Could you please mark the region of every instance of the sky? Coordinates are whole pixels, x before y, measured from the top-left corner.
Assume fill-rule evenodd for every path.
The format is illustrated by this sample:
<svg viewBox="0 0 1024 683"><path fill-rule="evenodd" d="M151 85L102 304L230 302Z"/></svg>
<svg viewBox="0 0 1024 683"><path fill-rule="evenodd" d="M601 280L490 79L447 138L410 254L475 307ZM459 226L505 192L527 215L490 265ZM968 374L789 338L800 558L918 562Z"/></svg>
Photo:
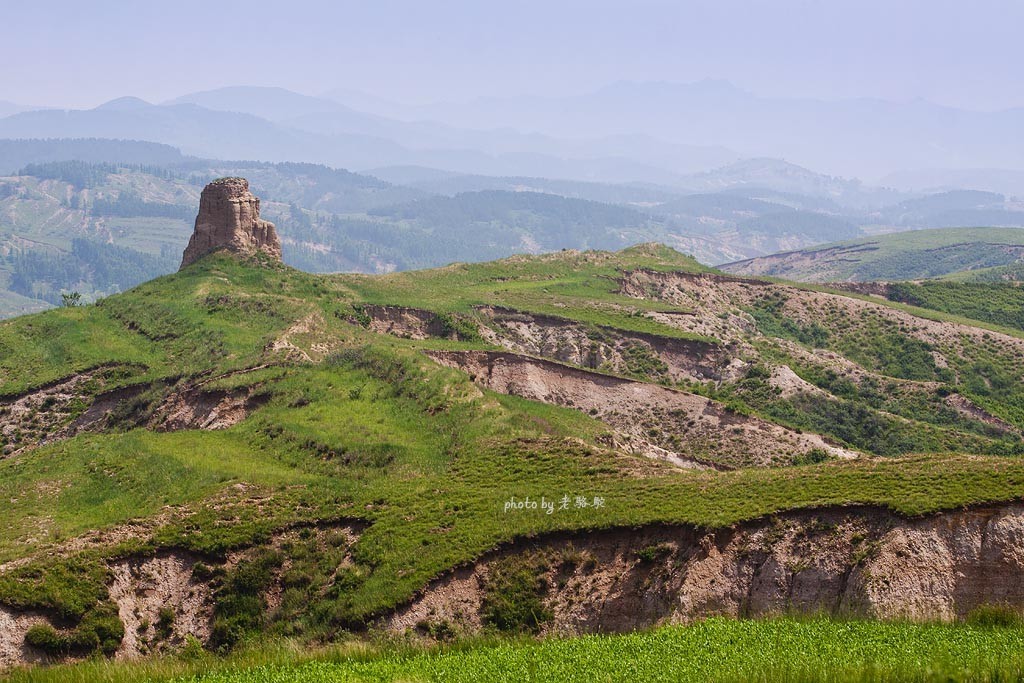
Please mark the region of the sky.
<svg viewBox="0 0 1024 683"><path fill-rule="evenodd" d="M0 73L0 100L36 105L85 108L128 94L157 103L188 92L230 85L269 85L314 95L341 88L407 104L526 94L553 96L583 93L620 80L689 82L706 78L725 79L759 95L832 99L866 96L907 102L916 98L979 111L1024 106L1024 42L1018 37L1024 22L1024 1L1018 0L700 0L583 0L362 0L265 2L226 0L151 2L96 0L5 0L0 25L0 42L7 57Z"/></svg>

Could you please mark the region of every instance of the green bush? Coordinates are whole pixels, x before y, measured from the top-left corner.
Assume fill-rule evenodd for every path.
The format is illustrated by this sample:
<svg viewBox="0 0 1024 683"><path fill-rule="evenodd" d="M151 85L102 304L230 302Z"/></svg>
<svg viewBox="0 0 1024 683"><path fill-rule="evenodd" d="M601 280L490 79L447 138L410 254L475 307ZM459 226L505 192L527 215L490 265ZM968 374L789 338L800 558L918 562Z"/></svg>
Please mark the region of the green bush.
<svg viewBox="0 0 1024 683"><path fill-rule="evenodd" d="M173 627L176 616L173 608L169 606L162 606L158 612L158 618L155 626L157 637L162 640L168 639L173 634Z"/></svg>
<svg viewBox="0 0 1024 683"><path fill-rule="evenodd" d="M74 630L67 632L59 632L48 624L37 624L30 628L25 635L25 643L49 655L60 656L71 654L87 654L98 652L109 656L115 653L124 637L124 627L113 604L108 603L88 613Z"/></svg>
<svg viewBox="0 0 1024 683"><path fill-rule="evenodd" d="M663 560L672 553L672 546L664 543L659 543L648 546L641 549L636 553L637 558L641 563L650 564Z"/></svg>
<svg viewBox="0 0 1024 683"><path fill-rule="evenodd" d="M366 312L364 306L357 304L352 304L353 314L353 318L359 325L368 329L372 321L371 317Z"/></svg>
<svg viewBox="0 0 1024 683"><path fill-rule="evenodd" d="M481 607L481 615L484 623L504 632L538 632L542 624L550 620L553 615L544 605L543 599L549 589L546 580L539 574L542 568L537 559L529 557L514 557L496 563L492 566L484 587L484 596Z"/></svg>
<svg viewBox="0 0 1024 683"><path fill-rule="evenodd" d="M461 341L480 341L481 337L477 328L471 321L465 318L448 313L435 314L432 323L437 326L440 336L454 338Z"/></svg>
<svg viewBox="0 0 1024 683"><path fill-rule="evenodd" d="M833 457L827 451L821 448L813 448L806 452L797 454L793 457L792 462L795 465L800 465L819 464L829 460Z"/></svg>
<svg viewBox="0 0 1024 683"><path fill-rule="evenodd" d="M283 558L279 552L271 550L262 550L252 557L242 561L226 575L215 596L214 620L211 631L211 644L220 651L229 650L260 628L264 623L266 604L264 594L269 587L276 571L282 564Z"/></svg>
<svg viewBox="0 0 1024 683"><path fill-rule="evenodd" d="M978 607L971 611L965 618L966 623L974 626L987 627L1020 627L1024 622L1024 616L1017 610L1007 605L987 604Z"/></svg>
<svg viewBox="0 0 1024 683"><path fill-rule="evenodd" d="M26 644L50 655L61 655L66 654L69 650L69 641L66 635L58 633L53 627L48 624L35 624L27 631L24 639Z"/></svg>
<svg viewBox="0 0 1024 683"><path fill-rule="evenodd" d="M648 346L641 343L634 342L626 345L622 352L626 373L643 379L656 381L667 377L669 373L669 366Z"/></svg>

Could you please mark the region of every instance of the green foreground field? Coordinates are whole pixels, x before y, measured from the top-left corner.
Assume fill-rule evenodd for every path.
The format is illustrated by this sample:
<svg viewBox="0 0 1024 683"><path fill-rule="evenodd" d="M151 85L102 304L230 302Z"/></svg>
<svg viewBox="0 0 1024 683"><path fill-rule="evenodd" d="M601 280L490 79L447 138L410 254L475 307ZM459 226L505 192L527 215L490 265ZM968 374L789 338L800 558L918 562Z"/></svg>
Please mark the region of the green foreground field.
<svg viewBox="0 0 1024 683"><path fill-rule="evenodd" d="M415 681L446 683L486 681L560 682L579 681L609 682L762 681L782 682L825 681L1024 681L1024 627L1018 624L998 625L981 623L961 625L890 623L812 619L737 620L713 618L692 625L664 627L653 631L609 636L589 636L570 639L479 641L426 650L389 642L373 646L351 645L314 653L283 649L244 652L227 661L196 651L188 655L136 664L95 661L69 666L18 671L11 676L12 683L140 683L144 681L186 683L317 683Z"/></svg>

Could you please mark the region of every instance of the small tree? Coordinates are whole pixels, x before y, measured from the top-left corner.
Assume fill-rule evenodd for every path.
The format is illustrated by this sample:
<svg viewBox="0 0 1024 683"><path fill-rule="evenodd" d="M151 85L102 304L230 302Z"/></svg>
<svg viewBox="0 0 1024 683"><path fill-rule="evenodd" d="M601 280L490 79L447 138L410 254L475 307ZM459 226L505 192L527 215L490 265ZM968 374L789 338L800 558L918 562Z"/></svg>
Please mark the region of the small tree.
<svg viewBox="0 0 1024 683"><path fill-rule="evenodd" d="M71 292L67 293L62 293L61 298L61 305L64 307L76 307L81 305L82 301L82 295L78 292Z"/></svg>

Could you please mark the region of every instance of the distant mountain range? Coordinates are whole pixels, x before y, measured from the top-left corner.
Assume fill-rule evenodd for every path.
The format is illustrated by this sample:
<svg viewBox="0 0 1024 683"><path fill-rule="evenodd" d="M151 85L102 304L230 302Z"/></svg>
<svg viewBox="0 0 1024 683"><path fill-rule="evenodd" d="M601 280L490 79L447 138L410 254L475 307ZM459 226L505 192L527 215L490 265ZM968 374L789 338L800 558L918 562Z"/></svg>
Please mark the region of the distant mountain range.
<svg viewBox="0 0 1024 683"><path fill-rule="evenodd" d="M682 176L736 160L738 153L713 145L673 145L643 137L563 141L544 136L525 135L509 130L462 130L435 123L405 122L361 113L334 102L274 88L228 88L185 96L164 104L152 104L134 97L119 98L89 110L26 110L0 119L0 138L111 138L144 140L172 145L193 156L230 159L247 158L268 161L305 161L352 169L411 164L476 174L537 176L613 182L634 181L675 184Z"/></svg>
<svg viewBox="0 0 1024 683"><path fill-rule="evenodd" d="M589 94L559 98L521 97L425 106L401 106L343 91L316 98L277 88L236 86L188 94L158 105L127 96L89 110L27 110L24 106L0 102L0 138L111 138L143 140L173 145L187 154L208 158L314 162L358 170L391 166L424 166L467 175L539 177L613 183L640 182L699 192L717 190L698 174L748 158L786 159L798 166L827 171L824 177L880 179L900 189L967 188L1024 196L1024 160L1024 109L980 112L953 109L922 102L896 103L873 100L824 101L759 97L719 80L685 84L659 83L619 83ZM742 185L757 185L756 168L737 167Z"/></svg>
<svg viewBox="0 0 1024 683"><path fill-rule="evenodd" d="M34 107L15 103L8 101L0 100L0 117L5 117L17 113L30 110L39 109L39 107Z"/></svg>
<svg viewBox="0 0 1024 683"><path fill-rule="evenodd" d="M970 169L927 169L899 171L888 175L880 181L882 185L915 192L938 192L966 188L979 189L1024 198L1024 170L972 168Z"/></svg>
<svg viewBox="0 0 1024 683"><path fill-rule="evenodd" d="M389 116L412 120L429 119L461 127L511 127L557 137L602 137L641 131L653 137L680 144L715 144L740 151L744 156L771 156L834 174L876 179L905 168L1024 168L1024 108L985 112L948 108L920 100L902 103L871 99L823 100L761 97L718 79L692 83L620 82L587 94L564 97L481 98L474 101L413 107L388 107ZM344 92L334 95L346 101Z"/></svg>
<svg viewBox="0 0 1024 683"><path fill-rule="evenodd" d="M185 162L186 158L177 148L157 143L113 139L91 138L70 138L66 139L33 140L23 139L0 139L0 176L13 174L28 165L73 160L91 163L110 163L160 165Z"/></svg>

